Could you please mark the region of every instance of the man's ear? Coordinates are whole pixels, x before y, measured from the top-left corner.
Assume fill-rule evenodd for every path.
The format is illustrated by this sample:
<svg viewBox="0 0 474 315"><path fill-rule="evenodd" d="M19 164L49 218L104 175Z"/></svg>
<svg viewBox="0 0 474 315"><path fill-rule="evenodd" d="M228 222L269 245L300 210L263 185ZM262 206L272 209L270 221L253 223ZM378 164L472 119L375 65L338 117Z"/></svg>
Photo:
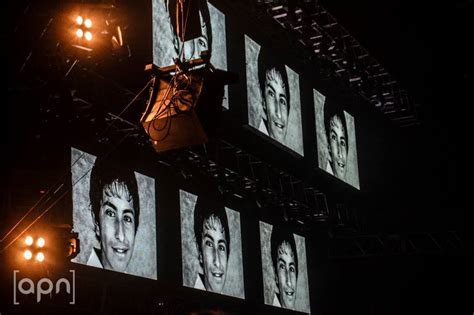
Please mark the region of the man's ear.
<svg viewBox="0 0 474 315"><path fill-rule="evenodd" d="M279 288L279 282L277 273L276 273L274 269L275 286L275 291L278 295L280 293Z"/></svg>
<svg viewBox="0 0 474 315"><path fill-rule="evenodd" d="M200 274L204 274L203 261L202 254L198 249L198 259L199 263L198 272Z"/></svg>
<svg viewBox="0 0 474 315"><path fill-rule="evenodd" d="M95 217L95 213L91 210L92 219L94 226L94 231L96 236L99 241L100 241L100 227Z"/></svg>
<svg viewBox="0 0 474 315"><path fill-rule="evenodd" d="M268 120L267 112L267 108L265 99L263 95L263 92L262 94L262 110L263 108L262 115L262 119L266 121Z"/></svg>

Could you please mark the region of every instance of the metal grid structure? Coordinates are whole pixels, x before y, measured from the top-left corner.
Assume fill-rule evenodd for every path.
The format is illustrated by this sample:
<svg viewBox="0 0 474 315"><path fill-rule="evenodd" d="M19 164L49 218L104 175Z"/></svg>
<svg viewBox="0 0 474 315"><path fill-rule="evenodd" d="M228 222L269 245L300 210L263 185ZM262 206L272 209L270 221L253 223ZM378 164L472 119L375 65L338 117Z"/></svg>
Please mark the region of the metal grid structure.
<svg viewBox="0 0 474 315"><path fill-rule="evenodd" d="M310 49L321 60L329 61L330 69L323 69L347 82L349 86L375 107L400 126L409 126L418 124L417 109L418 105L409 96L406 90L402 88L395 78L337 21L335 17L320 5L311 1L307 2L302 0L298 1L299 8L292 4L295 10L284 3L268 0L259 3L281 26L292 31L301 43Z"/></svg>

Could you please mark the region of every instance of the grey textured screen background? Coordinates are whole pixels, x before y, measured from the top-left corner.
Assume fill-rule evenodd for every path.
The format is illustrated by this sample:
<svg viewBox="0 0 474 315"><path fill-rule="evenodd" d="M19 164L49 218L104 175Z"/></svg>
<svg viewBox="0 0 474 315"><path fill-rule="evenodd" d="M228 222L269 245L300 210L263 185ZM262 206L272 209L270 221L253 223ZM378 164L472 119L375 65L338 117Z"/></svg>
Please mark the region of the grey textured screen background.
<svg viewBox="0 0 474 315"><path fill-rule="evenodd" d="M254 41L249 36L245 35L246 78L247 82L248 121L249 125L258 130L262 117L262 99L258 75L258 57L261 46ZM290 111L288 121L287 133L283 145L303 156L304 156L303 139L301 116L300 89L299 84L299 75L287 66L285 66L287 71L289 84L290 96Z"/></svg>
<svg viewBox="0 0 474 315"><path fill-rule="evenodd" d="M316 138L317 136L318 165L320 169L326 171L326 166L328 162L328 142L324 122L324 112L325 96L313 88L313 94L315 110ZM358 189L360 189L358 164L357 157L357 150L354 118L348 112L344 111L348 132L348 143L349 147L347 159L347 168L345 182Z"/></svg>
<svg viewBox="0 0 474 315"><path fill-rule="evenodd" d="M262 261L263 282L264 294L264 303L268 305L272 305L274 296L276 290L275 275L271 255L271 249L270 240L273 226L264 222L260 221L260 238ZM297 289L295 305L297 311L308 313L310 313L309 282L308 284L305 238L294 233L298 259L298 270Z"/></svg>
<svg viewBox="0 0 474 315"><path fill-rule="evenodd" d="M135 173L138 186L140 205L140 216L138 228L136 233L134 253L125 273L153 279L157 279L156 245L155 192L155 184L154 179L136 172ZM71 155L72 190L73 212L73 227L74 231L79 233L81 250L78 256L70 261L82 264L86 264L93 248L99 244L94 231L94 224L92 219L89 195L90 177L90 171L94 164L96 157L77 149L71 148Z"/></svg>
<svg viewBox="0 0 474 315"><path fill-rule="evenodd" d="M172 31L169 14L165 0L152 0L153 55L153 63L159 67L169 66L174 64L173 58L177 58L175 50ZM209 10L212 28L212 36L213 38L212 45L211 63L216 69L227 70L227 55L225 23L225 15L211 4L208 3ZM228 93L228 88L226 85L222 106L227 109L229 108Z"/></svg>
<svg viewBox="0 0 474 315"><path fill-rule="evenodd" d="M196 195L180 190L181 235L182 251L182 261L183 285L189 287L193 288L198 274L199 263L198 258L197 246L194 234L194 207L197 199ZM228 219L230 240L230 249L226 280L224 285L223 294L245 299L244 284L244 279L242 259L241 231L240 218L240 213L225 207Z"/></svg>

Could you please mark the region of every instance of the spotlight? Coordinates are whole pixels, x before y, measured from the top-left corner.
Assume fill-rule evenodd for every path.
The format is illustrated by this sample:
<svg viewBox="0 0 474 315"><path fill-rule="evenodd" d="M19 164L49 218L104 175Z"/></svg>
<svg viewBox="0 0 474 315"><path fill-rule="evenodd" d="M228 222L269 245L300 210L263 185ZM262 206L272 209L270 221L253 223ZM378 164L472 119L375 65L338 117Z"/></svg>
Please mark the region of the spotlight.
<svg viewBox="0 0 474 315"><path fill-rule="evenodd" d="M31 246L32 245L34 240L33 239L31 236L27 236L25 240L25 244L28 246Z"/></svg>
<svg viewBox="0 0 474 315"><path fill-rule="evenodd" d="M78 38L82 38L84 34L82 29L77 29L76 34Z"/></svg>
<svg viewBox="0 0 474 315"><path fill-rule="evenodd" d="M83 24L83 20L82 16L77 16L76 18L76 22L78 25L82 25Z"/></svg>
<svg viewBox="0 0 474 315"><path fill-rule="evenodd" d="M36 255L35 259L39 262L43 262L45 258L44 254L42 252L38 252Z"/></svg>
<svg viewBox="0 0 474 315"><path fill-rule="evenodd" d="M86 30L85 35L86 40L90 41L92 38L92 33L88 31L87 32Z"/></svg>
<svg viewBox="0 0 474 315"><path fill-rule="evenodd" d="M90 19L86 19L84 22L85 27L87 28L91 28L92 24L92 21Z"/></svg>
<svg viewBox="0 0 474 315"><path fill-rule="evenodd" d="M23 256L26 260L30 260L31 259L33 254L32 253L30 250L25 250L25 251L23 255Z"/></svg>
<svg viewBox="0 0 474 315"><path fill-rule="evenodd" d="M37 239L36 245L40 248L41 248L45 245L45 241L44 238L41 237Z"/></svg>

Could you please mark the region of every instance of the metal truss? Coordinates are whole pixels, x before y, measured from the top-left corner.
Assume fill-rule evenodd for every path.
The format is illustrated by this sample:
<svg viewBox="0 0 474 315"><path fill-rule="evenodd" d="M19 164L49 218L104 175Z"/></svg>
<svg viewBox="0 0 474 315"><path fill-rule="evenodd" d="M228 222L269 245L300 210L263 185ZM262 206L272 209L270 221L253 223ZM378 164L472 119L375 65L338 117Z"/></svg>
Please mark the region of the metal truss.
<svg viewBox="0 0 474 315"><path fill-rule="evenodd" d="M296 1L300 7L290 8L286 5L281 5L282 1L259 1L261 7L265 7L267 12L282 26L286 29L292 30L300 42L307 47L322 61L328 61L329 69L320 69L325 73L339 77L348 83L350 87L376 108L386 115L400 126L407 126L418 124L417 111L417 106L409 96L406 90L402 88L395 78L373 57L369 53L326 9L312 1Z"/></svg>
<svg viewBox="0 0 474 315"><path fill-rule="evenodd" d="M329 245L329 254L331 258L341 259L342 258L356 258L378 256L403 255L413 255L436 254L453 253L465 251L466 249L465 243L455 231L444 231L446 232L416 233L402 235L398 234L353 235L330 234Z"/></svg>
<svg viewBox="0 0 474 315"><path fill-rule="evenodd" d="M255 201L256 206L260 208L280 208L285 219L302 225L313 222L325 222L328 218L328 208L325 194L314 187L310 187L295 177L267 163L224 140L217 140L212 143L198 147L191 147L186 150L161 154L160 158L165 164L177 167L182 175L186 178L196 175L205 176L213 179L221 192L233 195L238 198Z"/></svg>

